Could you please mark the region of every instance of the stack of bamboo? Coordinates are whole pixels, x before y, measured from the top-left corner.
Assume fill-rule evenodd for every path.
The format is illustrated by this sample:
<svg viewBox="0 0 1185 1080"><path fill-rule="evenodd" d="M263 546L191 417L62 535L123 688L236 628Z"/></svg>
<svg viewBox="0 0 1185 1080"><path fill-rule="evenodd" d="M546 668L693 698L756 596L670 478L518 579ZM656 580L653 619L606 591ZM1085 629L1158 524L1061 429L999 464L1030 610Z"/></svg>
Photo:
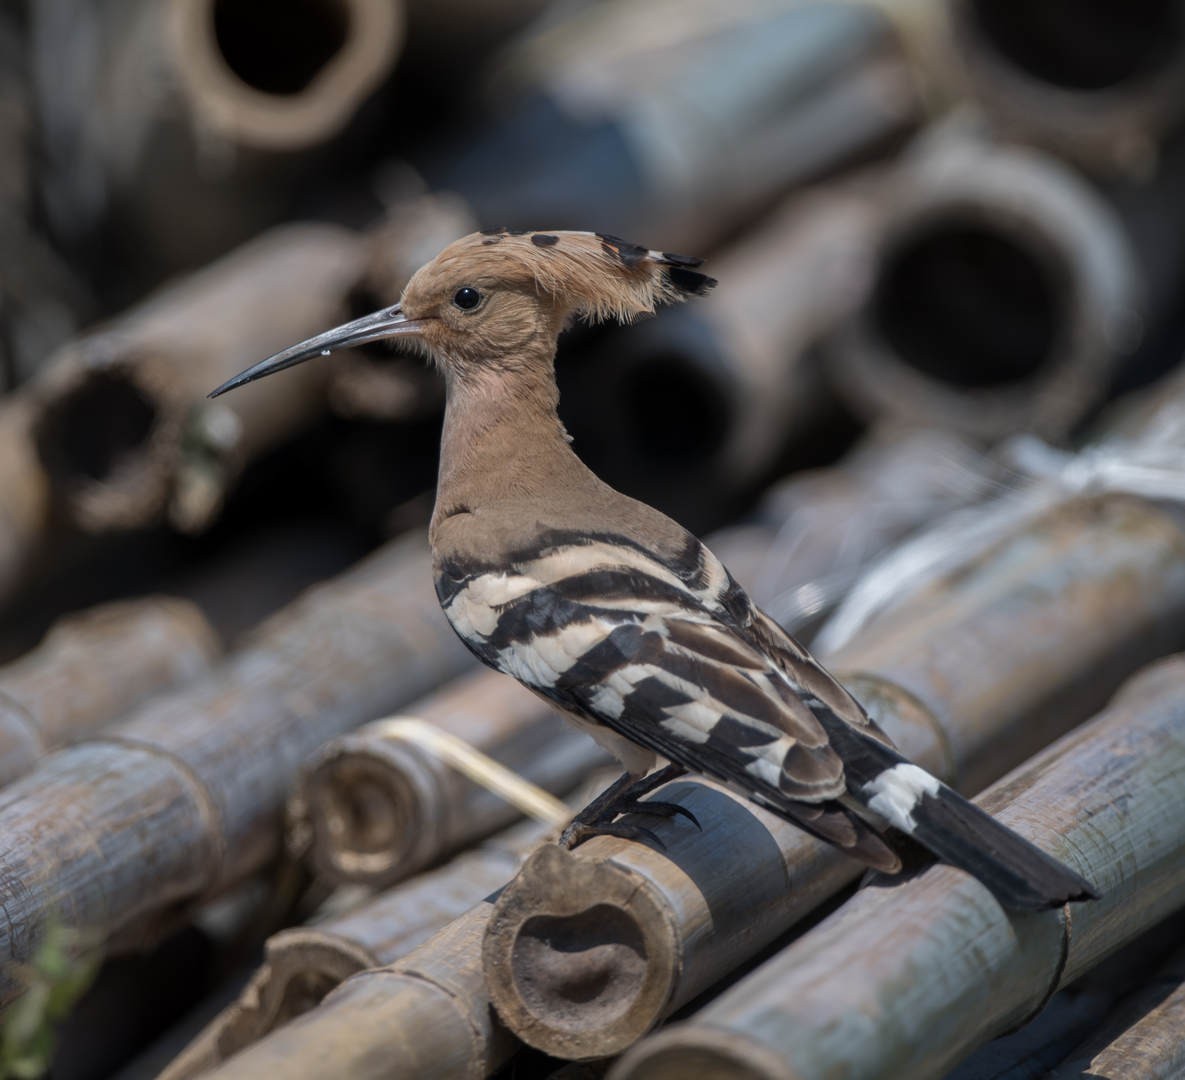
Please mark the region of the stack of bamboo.
<svg viewBox="0 0 1185 1080"><path fill-rule="evenodd" d="M1184 1070L1181 891L1185 878L1185 380L1169 371L1184 352L1185 15L1179 1L1024 12L1001 0L897 3L479 0L42 0L19 19L0 9L0 236L13 256L0 271L0 1006L0 1077L53 1068L55 1077L306 1077L547 1075L820 1077L1173 1076ZM593 468L701 533L764 608L823 656L909 755L1096 883L1102 901L1012 918L971 878L925 863L898 880L858 880L860 866L717 785L688 776L662 791L704 824L650 820L660 845L600 836L569 852L552 843L558 824L608 782L603 753L510 680L477 669L438 611L424 541L443 394L420 358L370 345L210 403L209 389L267 352L396 300L411 273L455 236L488 225L599 229L712 258L713 296L632 327L573 328L559 358L563 420ZM150 966L198 1009L146 989ZM1106 401L1168 373L1119 412L1101 414Z"/></svg>

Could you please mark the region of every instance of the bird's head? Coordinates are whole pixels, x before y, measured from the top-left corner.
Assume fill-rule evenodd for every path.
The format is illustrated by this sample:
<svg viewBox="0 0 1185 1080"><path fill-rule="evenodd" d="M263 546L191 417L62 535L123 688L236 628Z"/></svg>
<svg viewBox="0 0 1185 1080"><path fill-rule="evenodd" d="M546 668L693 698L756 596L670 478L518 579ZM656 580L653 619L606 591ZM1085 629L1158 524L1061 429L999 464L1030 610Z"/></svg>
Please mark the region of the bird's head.
<svg viewBox="0 0 1185 1080"><path fill-rule="evenodd" d="M250 367L215 390L211 397L322 354L383 339L401 337L431 356L450 379L490 368L508 369L551 347L556 335L571 317L628 321L663 304L706 293L716 282L698 271L699 259L650 250L601 233L567 231L545 232L497 230L471 234L454 242L412 276L398 303L308 339Z"/></svg>

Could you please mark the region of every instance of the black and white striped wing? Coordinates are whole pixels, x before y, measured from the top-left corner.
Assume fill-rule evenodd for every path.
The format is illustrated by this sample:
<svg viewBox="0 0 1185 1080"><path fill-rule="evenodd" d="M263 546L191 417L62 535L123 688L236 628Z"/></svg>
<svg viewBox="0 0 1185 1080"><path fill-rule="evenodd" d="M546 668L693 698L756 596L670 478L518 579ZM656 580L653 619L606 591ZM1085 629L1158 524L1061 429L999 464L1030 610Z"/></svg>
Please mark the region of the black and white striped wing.
<svg viewBox="0 0 1185 1080"><path fill-rule="evenodd" d="M580 537L555 543L499 569L454 566L444 568L437 585L446 614L462 639L483 661L512 676L566 709L605 725L622 736L692 770L710 775L785 813L789 802L817 803L838 798L845 792L844 768L823 727L792 678L733 626L738 606L748 602L720 564L701 546L693 558L672 566L624 539Z"/></svg>

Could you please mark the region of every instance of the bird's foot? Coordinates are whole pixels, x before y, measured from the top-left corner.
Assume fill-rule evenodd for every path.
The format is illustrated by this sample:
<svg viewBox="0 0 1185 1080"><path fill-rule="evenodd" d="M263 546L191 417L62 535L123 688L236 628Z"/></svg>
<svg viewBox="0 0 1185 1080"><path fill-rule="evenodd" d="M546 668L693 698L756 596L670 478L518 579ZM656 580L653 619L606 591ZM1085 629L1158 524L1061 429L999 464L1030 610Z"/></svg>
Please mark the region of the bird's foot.
<svg viewBox="0 0 1185 1080"><path fill-rule="evenodd" d="M647 794L668 781L684 774L686 770L675 764L636 780L627 773L580 812L564 830L558 841L561 846L569 850L595 835L610 835L637 841L647 840L664 850L666 845L655 832L641 825L617 820L622 814L630 813L665 818L682 816L702 831L702 826L692 812L679 804L653 800L642 800L641 796Z"/></svg>

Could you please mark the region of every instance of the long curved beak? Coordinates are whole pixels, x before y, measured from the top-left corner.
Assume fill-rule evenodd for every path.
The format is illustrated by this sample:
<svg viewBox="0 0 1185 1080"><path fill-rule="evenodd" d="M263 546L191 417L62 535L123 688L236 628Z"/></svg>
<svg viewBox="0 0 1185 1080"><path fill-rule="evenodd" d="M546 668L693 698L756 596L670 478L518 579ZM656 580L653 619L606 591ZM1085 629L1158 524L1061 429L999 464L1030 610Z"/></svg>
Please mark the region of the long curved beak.
<svg viewBox="0 0 1185 1080"><path fill-rule="evenodd" d="M421 334L424 323L406 317L398 304L369 314L305 340L259 362L228 380L211 392L208 397L213 398L241 386L298 364L319 355L326 356L336 350L356 346L391 337Z"/></svg>

